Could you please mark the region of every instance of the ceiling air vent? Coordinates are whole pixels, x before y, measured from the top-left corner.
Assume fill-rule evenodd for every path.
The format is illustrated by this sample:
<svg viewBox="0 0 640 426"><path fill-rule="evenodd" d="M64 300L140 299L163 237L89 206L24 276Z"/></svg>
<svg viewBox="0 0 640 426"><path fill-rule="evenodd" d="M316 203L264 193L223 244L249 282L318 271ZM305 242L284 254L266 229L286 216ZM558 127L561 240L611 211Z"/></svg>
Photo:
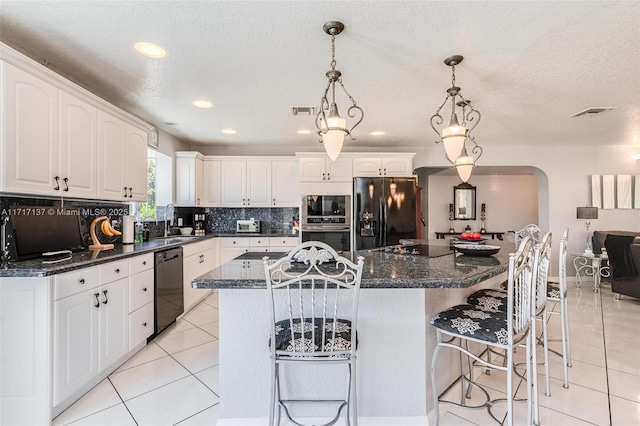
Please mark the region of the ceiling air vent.
<svg viewBox="0 0 640 426"><path fill-rule="evenodd" d="M291 115L293 116L302 115L311 116L315 115L315 107L311 107L305 106L303 107L290 107Z"/></svg>
<svg viewBox="0 0 640 426"><path fill-rule="evenodd" d="M605 111L616 109L618 108L616 107L592 107L576 113L569 116L570 117L578 117L588 115L593 115L601 113Z"/></svg>

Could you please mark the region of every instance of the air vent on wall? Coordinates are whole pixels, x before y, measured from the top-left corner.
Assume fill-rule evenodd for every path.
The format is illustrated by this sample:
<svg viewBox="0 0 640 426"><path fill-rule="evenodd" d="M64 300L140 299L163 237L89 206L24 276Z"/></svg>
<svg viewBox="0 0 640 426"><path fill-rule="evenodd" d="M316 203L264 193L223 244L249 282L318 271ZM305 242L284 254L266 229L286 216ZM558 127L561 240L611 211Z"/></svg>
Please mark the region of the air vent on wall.
<svg viewBox="0 0 640 426"><path fill-rule="evenodd" d="M315 115L315 107L311 107L305 106L303 107L290 107L291 114L292 116L303 115L311 116Z"/></svg>
<svg viewBox="0 0 640 426"><path fill-rule="evenodd" d="M592 107L576 113L569 116L570 117L578 117L586 115L593 115L601 113L605 111L616 109L618 108L616 107Z"/></svg>

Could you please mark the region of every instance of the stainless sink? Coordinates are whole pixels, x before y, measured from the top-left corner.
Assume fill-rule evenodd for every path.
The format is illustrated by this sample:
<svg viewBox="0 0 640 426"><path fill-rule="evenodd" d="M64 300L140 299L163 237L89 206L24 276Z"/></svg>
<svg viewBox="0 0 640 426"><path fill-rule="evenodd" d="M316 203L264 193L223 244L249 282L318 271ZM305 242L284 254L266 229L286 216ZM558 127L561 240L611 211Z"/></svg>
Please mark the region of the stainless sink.
<svg viewBox="0 0 640 426"><path fill-rule="evenodd" d="M180 243L194 240L198 236L192 236L173 235L171 236L163 237L159 237L151 239L152 242L155 241L161 242L165 244L169 244Z"/></svg>

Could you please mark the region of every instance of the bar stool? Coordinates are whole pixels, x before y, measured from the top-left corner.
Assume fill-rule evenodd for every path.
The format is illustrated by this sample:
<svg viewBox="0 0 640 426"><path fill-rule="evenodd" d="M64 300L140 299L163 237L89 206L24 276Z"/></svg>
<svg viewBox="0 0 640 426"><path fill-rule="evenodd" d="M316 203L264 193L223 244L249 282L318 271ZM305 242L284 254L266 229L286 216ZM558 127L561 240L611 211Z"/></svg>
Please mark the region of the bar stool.
<svg viewBox="0 0 640 426"><path fill-rule="evenodd" d="M568 235L569 229L565 228L560 242L559 253L559 282L548 282L547 291L547 303L559 303L560 311L549 310L549 314L560 315L561 325L561 333L562 353L560 354L553 350L549 350L558 355L562 356L563 362L564 388L569 388L568 377L568 367L572 366L571 357L571 350L567 298L567 284L566 265L567 257ZM551 340L559 340L557 339L548 339Z"/></svg>
<svg viewBox="0 0 640 426"><path fill-rule="evenodd" d="M548 232L543 237L540 243L535 246L534 266L535 274L533 289L533 303L531 313L532 318L531 331L535 343L531 359L531 363L533 367L533 388L534 424L539 424L539 412L537 372L537 353L536 348L538 341L537 320L541 321L542 327L541 342L543 347L545 376L545 395L550 397L550 381L548 351L547 310L548 276L552 244L552 235ZM507 309L508 293L503 291L487 289L483 289L474 293L467 298L467 303L485 309L492 309L503 310ZM487 359L491 362L491 354L505 356L488 348L487 353Z"/></svg>
<svg viewBox="0 0 640 426"><path fill-rule="evenodd" d="M293 424L301 425L292 418L290 410L292 405L304 403L338 404L336 416L324 425L334 425L345 407L345 421L348 426L352 416L353 425L357 426L356 374L357 318L358 299L364 261L364 257L358 257L357 264L341 256L327 244L315 241L301 243L287 255L271 264L268 257L264 257L264 268L269 299L271 336L269 342L271 363L271 384L269 426L279 425L282 411ZM280 366L288 363L300 365L330 365L341 364L347 366L347 389L344 399L319 400L282 398L280 385L281 381Z"/></svg>
<svg viewBox="0 0 640 426"><path fill-rule="evenodd" d="M435 405L436 425L439 424L439 395L437 387L436 372L437 361L440 349L444 347L459 350L461 357L465 355L482 367L504 371L507 375L507 420L509 426L513 425L513 403L514 399L512 382L514 366L513 360L515 347L522 344L526 347L526 359L530 361L533 340L531 329L533 295L532 288L535 273L533 244L530 237L524 237L516 253L509 254L509 276L507 290L507 307L503 310L492 310L469 304L455 306L439 313L430 320L437 332L437 343L431 365L431 377ZM468 342L482 343L493 349L504 350L507 361L506 365L493 363L480 357L468 349ZM526 368L528 424L531 424L532 386L532 368ZM465 393L464 389L466 381L471 385L480 387L471 380L471 371L468 379L461 370L462 389L461 402L442 401L464 406ZM468 408L482 408L487 407L490 415L499 422L490 409L495 401L489 401L488 393L481 388L484 392L487 400L484 404Z"/></svg>

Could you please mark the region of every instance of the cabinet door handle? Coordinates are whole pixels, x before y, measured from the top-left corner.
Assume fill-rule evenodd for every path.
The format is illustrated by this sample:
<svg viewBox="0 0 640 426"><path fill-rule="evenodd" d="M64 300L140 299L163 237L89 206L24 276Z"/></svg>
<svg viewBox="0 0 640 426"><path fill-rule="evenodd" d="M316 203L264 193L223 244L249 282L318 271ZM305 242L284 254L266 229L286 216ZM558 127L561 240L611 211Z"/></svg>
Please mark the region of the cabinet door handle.
<svg viewBox="0 0 640 426"><path fill-rule="evenodd" d="M147 287L144 287L143 290L145 293L147 291Z"/></svg>
<svg viewBox="0 0 640 426"><path fill-rule="evenodd" d="M142 324L145 328L147 326L147 322L145 322Z"/></svg>
<svg viewBox="0 0 640 426"><path fill-rule="evenodd" d="M145 261L144 260L142 264L145 265L148 263Z"/></svg>
<svg viewBox="0 0 640 426"><path fill-rule="evenodd" d="M385 169L384 167L383 172L386 177L387 171L386 173L386 168Z"/></svg>
<svg viewBox="0 0 640 426"><path fill-rule="evenodd" d="M124 197L126 198L128 197L127 192L127 187L125 187L127 186L123 187L124 191Z"/></svg>
<svg viewBox="0 0 640 426"><path fill-rule="evenodd" d="M198 263L204 263L204 255L200 255L199 258L200 258L200 262Z"/></svg>
<svg viewBox="0 0 640 426"><path fill-rule="evenodd" d="M94 295L96 299L96 304L94 305L97 309L100 305L99 298L99 293L95 293Z"/></svg>
<svg viewBox="0 0 640 426"><path fill-rule="evenodd" d="M330 180L330 173L327 173L327 180Z"/></svg>
<svg viewBox="0 0 640 426"><path fill-rule="evenodd" d="M326 180L326 176L325 178L326 174L324 172L322 175L322 180Z"/></svg>
<svg viewBox="0 0 640 426"><path fill-rule="evenodd" d="M83 278L79 280L80 285L81 284L85 284L85 279Z"/></svg>
<svg viewBox="0 0 640 426"><path fill-rule="evenodd" d="M379 167L378 172L378 174L381 175L382 173L381 169Z"/></svg>
<svg viewBox="0 0 640 426"><path fill-rule="evenodd" d="M132 198L133 197L132 192L132 187L129 187L129 198Z"/></svg>
<svg viewBox="0 0 640 426"><path fill-rule="evenodd" d="M65 189L62 191L68 192L69 190L68 182L68 178L65 177L63 180L65 184Z"/></svg>
<svg viewBox="0 0 640 426"><path fill-rule="evenodd" d="M102 303L106 305L108 302L107 294L107 290L103 290L104 297L104 301Z"/></svg>
<svg viewBox="0 0 640 426"><path fill-rule="evenodd" d="M115 273L120 273L120 269L118 267L116 270L115 268Z"/></svg>
<svg viewBox="0 0 640 426"><path fill-rule="evenodd" d="M274 207L276 204L276 200L277 199L273 198L273 203Z"/></svg>
<svg viewBox="0 0 640 426"><path fill-rule="evenodd" d="M250 205L250 199L247 198L247 205Z"/></svg>
<svg viewBox="0 0 640 426"><path fill-rule="evenodd" d="M55 176L54 178L56 182L56 187L53 189L57 191L60 189L59 180L60 179L59 176Z"/></svg>

